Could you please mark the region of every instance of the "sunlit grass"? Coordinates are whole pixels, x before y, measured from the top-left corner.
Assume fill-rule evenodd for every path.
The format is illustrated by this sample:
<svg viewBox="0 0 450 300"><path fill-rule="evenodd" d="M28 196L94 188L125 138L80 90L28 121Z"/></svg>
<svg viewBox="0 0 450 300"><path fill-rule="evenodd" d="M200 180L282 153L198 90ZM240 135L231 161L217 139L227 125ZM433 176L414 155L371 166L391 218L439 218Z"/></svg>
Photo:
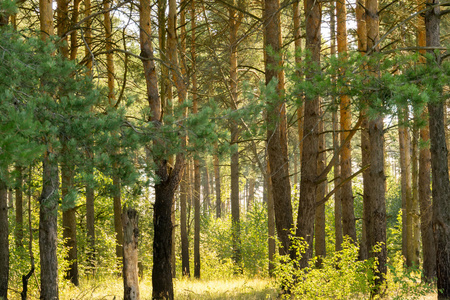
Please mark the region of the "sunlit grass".
<svg viewBox="0 0 450 300"><path fill-rule="evenodd" d="M175 279L174 284L175 299L277 299L277 292L274 282L269 279L261 279L257 278L253 279L241 278L237 277L232 279L216 280ZM106 300L119 299L123 299L123 282L121 277L110 277L99 280L82 280L79 287L67 284L61 285L60 300L85 300L89 299L98 300L102 299ZM140 291L141 299L151 299L152 291L151 277L147 277L140 281Z"/></svg>

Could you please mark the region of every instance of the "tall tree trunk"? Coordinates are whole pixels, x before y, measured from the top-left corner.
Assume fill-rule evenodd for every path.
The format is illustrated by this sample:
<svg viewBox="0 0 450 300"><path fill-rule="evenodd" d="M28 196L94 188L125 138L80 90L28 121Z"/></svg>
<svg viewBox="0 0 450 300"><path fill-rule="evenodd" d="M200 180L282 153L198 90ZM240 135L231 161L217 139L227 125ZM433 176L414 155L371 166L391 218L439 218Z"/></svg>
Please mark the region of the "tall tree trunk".
<svg viewBox="0 0 450 300"><path fill-rule="evenodd" d="M201 214L200 195L200 164L198 159L194 159L194 189L193 193L194 209L194 277L199 279L201 274L200 249L200 218Z"/></svg>
<svg viewBox="0 0 450 300"><path fill-rule="evenodd" d="M41 290L40 299L59 299L58 290L58 278L57 255L57 228L58 192L59 183L58 172L58 165L56 160L48 150L44 155L43 162L43 183L41 195L39 199L40 206L39 225L39 244L41 271Z"/></svg>
<svg viewBox="0 0 450 300"><path fill-rule="evenodd" d="M429 147L422 147L419 153L419 193L420 215L420 225L422 242L423 266L423 276L426 282L431 282L435 280L436 275L436 253L432 222L433 210L433 204L431 198L431 190L430 186L431 182L430 178L431 176L431 155ZM428 122L424 127L420 129L420 137L423 143L429 144L430 136ZM426 112L424 112L423 117L427 117Z"/></svg>
<svg viewBox="0 0 450 300"><path fill-rule="evenodd" d="M214 167L215 185L216 213L216 218L220 218L221 216L222 211L221 190L220 168L220 164L218 155L214 153Z"/></svg>
<svg viewBox="0 0 450 300"><path fill-rule="evenodd" d="M255 179L252 175L249 180L249 192L247 204L247 211L250 211L252 207L255 200Z"/></svg>
<svg viewBox="0 0 450 300"><path fill-rule="evenodd" d="M450 216L450 186L448 170L447 157L448 153L445 138L444 109L444 103L443 99L432 99L428 104L430 137L431 145L430 149L431 153L432 181L433 211L433 215L432 220L436 254L437 287L438 291L438 299L450 299L450 240L449 236ZM426 42L426 47L440 47L440 13L439 0L428 0L425 4L431 8L425 14ZM440 53L433 50L427 50L432 57L429 59L428 63L431 68L440 67L441 60ZM442 93L439 89L437 92Z"/></svg>
<svg viewBox="0 0 450 300"><path fill-rule="evenodd" d="M436 276L436 253L432 225L432 205L430 184L431 170L431 155L429 146L425 147L421 147L419 153L419 185L418 189L419 193L420 219L420 226L422 242L422 253L423 257L422 261L423 275L423 279L427 282L432 282ZM425 21L423 15L418 15L417 38L417 45L420 47L426 47L426 38ZM421 141L425 144L428 145L430 137L428 121L419 131ZM421 49L421 54L420 63L426 63L425 57L426 51ZM425 6L422 0L418 0L418 11L422 10ZM426 109L422 114L423 119L427 120L428 116Z"/></svg>
<svg viewBox="0 0 450 300"><path fill-rule="evenodd" d="M86 199L86 222L87 240L88 246L87 244L88 252L87 258L88 260L88 264L91 269L91 274L94 275L95 269L95 255L96 251L95 238L95 208L94 201L95 203L94 182L87 182L85 187ZM93 167L89 167L89 174L92 175L93 180ZM89 163L93 162L92 158L92 154L88 155Z"/></svg>
<svg viewBox="0 0 450 300"><path fill-rule="evenodd" d="M270 165L267 160L267 173L265 177L266 183L267 202L268 216L268 246L269 266L268 268L269 272L269 276L274 276L275 265L274 264L274 259L276 248L275 215L274 206L274 202L272 184L271 178Z"/></svg>
<svg viewBox="0 0 450 300"><path fill-rule="evenodd" d="M315 240L314 244L315 246L315 256L318 256L319 258L317 265L321 266L322 262L322 258L326 256L326 235L325 228L326 224L325 211L325 203L324 203L316 207L315 218L315 232L314 230ZM318 146L319 154L317 162L317 171L319 175L326 167L325 142L325 136L323 132L323 117L318 125L320 134ZM319 201L325 197L326 193L327 182L326 180L318 184L316 191L316 200Z"/></svg>
<svg viewBox="0 0 450 300"><path fill-rule="evenodd" d="M369 203L366 217L367 235L367 246L369 253L369 257L375 257L379 260L375 272L376 277L375 282L377 287L374 292L376 294L381 292L378 288L385 281L387 269L386 230L385 184L384 165L384 137L383 118L379 116L373 119L369 119L368 124L369 159L370 165L368 172L369 181L364 181L364 185L367 186L368 201ZM380 51L377 45L379 38L378 0L366 0L367 51ZM376 76L377 70L375 66L371 65L368 69ZM380 245L379 251L374 251L373 246Z"/></svg>
<svg viewBox="0 0 450 300"><path fill-rule="evenodd" d="M411 254L411 247L410 249L412 238L412 227L411 220L412 222L411 207L412 200L411 178L411 163L410 140L410 135L407 127L409 110L405 108L400 111L398 118L399 120L398 134L399 132L399 142L401 178L402 211L402 254L406 259L406 264L408 267L412 267Z"/></svg>
<svg viewBox="0 0 450 300"><path fill-rule="evenodd" d="M412 230L411 251L411 255L410 255L413 266L419 267L420 244L419 217L419 211L418 188L418 159L419 154L418 150L419 144L419 130L415 123L412 132L412 152L411 161L412 183L411 185L412 189L411 208Z"/></svg>
<svg viewBox="0 0 450 300"><path fill-rule="evenodd" d="M156 166L156 174L160 180L155 185L155 193L154 216L153 222L154 228L153 257L154 261L152 273L152 284L153 288L152 295L152 299L174 299L171 261L172 245L172 232L173 228L172 219L172 210L175 192L181 180L185 164L184 156L178 153L173 168L169 166L167 158L163 156L155 157L153 159ZM162 122L162 109L161 100L158 93L158 81L155 66L151 41L151 29L150 6L149 0L141 0L139 9L140 15L140 39L141 53L147 89L147 97L150 109L150 121L155 125L157 130ZM170 0L169 4L168 43L171 61L174 67L177 66L175 26L176 24L176 1ZM186 90L183 79L178 76L176 71L172 73L175 80L177 87L179 102L183 102L186 97ZM158 140L153 142L157 144Z"/></svg>
<svg viewBox="0 0 450 300"><path fill-rule="evenodd" d="M367 39L366 16L365 6L366 4L366 0L357 0L356 11L357 31L358 41L358 50L361 54L365 54L367 50ZM368 258L367 239L367 229L368 207L369 201L367 191L368 186L364 184L363 191L363 217L361 239L360 248L360 252L359 259L364 260ZM363 120L361 126L361 147L362 165L365 166L369 164L369 160L370 154L369 155L368 128L367 119L363 114ZM368 170L363 173L363 182L369 182L368 174Z"/></svg>
<svg viewBox="0 0 450 300"><path fill-rule="evenodd" d="M240 269L241 257L241 253L240 246L241 248L240 233L240 216L239 181L239 155L237 145L238 138L239 132L238 125L232 121L231 128L231 142L237 147L232 151L231 158L231 193L230 197L231 203L232 225L233 256L234 263L238 269Z"/></svg>
<svg viewBox="0 0 450 300"><path fill-rule="evenodd" d="M282 60L277 58L281 50L281 28L279 6L280 8L279 0L265 0L264 5L264 29L265 47L272 50L266 51L265 72L265 81L267 86L274 80L279 80L276 88L279 96L278 99L268 99L269 103L266 113L268 127L267 132L267 145L272 184L272 193L274 202L275 222L278 236L280 243L279 251L280 255L288 255L291 249L290 231L293 225L290 184L289 180L286 135L286 131L284 127L283 129L285 114L284 100L282 96L284 92L284 72L279 68L282 64Z"/></svg>
<svg viewBox="0 0 450 300"><path fill-rule="evenodd" d="M304 119L304 136L302 157L301 164L301 173L300 194L299 207L296 236L303 238L307 245L305 253L300 260L300 268L307 267L312 254L314 230L314 218L316 206L316 193L317 164L319 140L318 129L317 125L320 120L319 110L320 104L320 97L315 97L305 96ZM320 30L321 18L321 3L313 0L305 0L306 22L306 49L310 51L311 59L311 68L306 71L306 80L310 80L319 69L321 34Z"/></svg>
<svg viewBox="0 0 450 300"><path fill-rule="evenodd" d="M240 243L240 210L239 187L239 149L238 145L239 135L239 126L235 120L231 120L231 143L233 147L231 151L231 191L230 200L231 204L232 224L233 256L234 263L239 270L240 268L241 256ZM240 23L239 16L234 8L229 8L230 43L230 93L232 106L234 110L238 109L238 85L237 68L237 34Z"/></svg>
<svg viewBox="0 0 450 300"><path fill-rule="evenodd" d="M122 217L123 231L124 235L123 254L123 270L124 292L124 300L139 300L140 298L138 274L138 239L139 235L138 222L138 214L135 209L124 207Z"/></svg>
<svg viewBox="0 0 450 300"><path fill-rule="evenodd" d="M23 186L23 167L16 165L15 169L17 173L15 189L15 218L16 226L15 230L16 248L23 248L23 230L24 226L23 221L23 190L22 192Z"/></svg>
<svg viewBox="0 0 450 300"><path fill-rule="evenodd" d="M204 162L205 164L203 170L203 195L204 207L204 211L206 214L209 210L211 206L210 197L210 189L209 185L210 181L209 177L209 173L207 165L206 160Z"/></svg>
<svg viewBox="0 0 450 300"><path fill-rule="evenodd" d="M337 189L334 195L335 205L334 203L335 231L335 251L339 251L342 250L343 237L342 220L342 210L341 193L341 189ZM333 111L332 115L333 137L333 148L334 154L337 158L334 163L333 170L334 168L334 187L336 188L340 183L340 169L339 146L339 128L338 111ZM330 11L330 23L331 45L330 52L332 57L336 57L336 27L335 10L335 6L331 4ZM336 76L333 76L333 82L334 86L336 81Z"/></svg>
<svg viewBox="0 0 450 300"><path fill-rule="evenodd" d="M4 178L5 174L5 170L3 168L0 180L0 299L7 299L8 291L9 267L9 231L8 214L7 187Z"/></svg>
<svg viewBox="0 0 450 300"><path fill-rule="evenodd" d="M57 227L58 191L59 182L58 173L58 163L51 150L47 150L44 155L43 160L43 182L42 191L39 200L40 207L39 222L39 244L41 272L40 274L41 280L40 299L59 299L58 290L58 286L57 255L56 251L57 245ZM40 0L39 4L40 16L41 39L45 40L54 34L52 1L46 0ZM51 149L51 144L47 144L48 148Z"/></svg>
<svg viewBox="0 0 450 300"><path fill-rule="evenodd" d="M187 208L188 186L188 172L186 171L183 176L183 178L180 184L180 224L181 240L182 272L182 276L190 277L190 269L189 246L189 241L187 227Z"/></svg>
<svg viewBox="0 0 450 300"><path fill-rule="evenodd" d="M68 269L65 275L65 279L70 280L73 284L77 286L79 285L78 274L77 248L76 225L76 216L75 199L71 199L71 190L73 187L73 180L74 176L73 171L73 165L68 163L68 157L66 157L61 165L61 189L63 217L63 234L64 244L68 251L67 255L65 258L68 264ZM63 153L67 155L69 153ZM62 142L66 143L67 141Z"/></svg>
<svg viewBox="0 0 450 300"><path fill-rule="evenodd" d="M351 180L347 180L341 187L342 219L343 235L350 237L356 244L356 233L352 185ZM337 0L336 3L337 25L337 44L339 56L342 61L346 60L347 53L348 49L347 44L347 29L346 25L347 17L346 3L345 0ZM351 127L351 108L349 96L344 93L340 94L340 107L341 143L342 145L350 133ZM340 170L341 180L345 180L352 175L351 160L351 143L349 142L342 147L340 154ZM341 72L345 72L345 70L341 70Z"/></svg>

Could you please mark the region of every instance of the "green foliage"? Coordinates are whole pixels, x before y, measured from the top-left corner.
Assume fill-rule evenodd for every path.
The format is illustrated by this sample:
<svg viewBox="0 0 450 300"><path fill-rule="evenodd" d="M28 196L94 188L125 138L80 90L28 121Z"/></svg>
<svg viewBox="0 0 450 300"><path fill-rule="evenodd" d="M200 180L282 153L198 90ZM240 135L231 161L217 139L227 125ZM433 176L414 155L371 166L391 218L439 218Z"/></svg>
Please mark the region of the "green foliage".
<svg viewBox="0 0 450 300"><path fill-rule="evenodd" d="M233 252L231 226L231 216L227 215L226 217L217 219L213 217L204 217L202 220L202 276L209 279L218 278L228 278L234 275L236 267L232 262ZM248 275L253 276L257 275L264 276L266 272L268 264L268 256L267 241L268 237L267 226L267 213L263 204L255 203L253 210L240 220L240 228L242 267L244 275Z"/></svg>
<svg viewBox="0 0 450 300"><path fill-rule="evenodd" d="M389 288L386 295L396 300L405 299L419 299L435 291L435 287L431 284L426 283L421 281L421 271L416 267L406 268L403 256L402 256L400 251L395 253L394 257L390 259L388 265L389 273L387 279L387 285Z"/></svg>
<svg viewBox="0 0 450 300"><path fill-rule="evenodd" d="M358 248L346 238L342 246L342 250L331 254L322 259L322 268L314 267L318 257L313 258L309 263L310 266L306 268L298 268L299 260L297 259L292 260L286 256L277 256L276 270L275 272L277 280L281 286L290 291L290 294L283 295L284 299L288 299L292 296L297 299L348 299L353 297L358 298L364 297L370 290L372 278L371 271L374 265L374 261L358 261ZM293 244L298 256L305 252L306 243L300 240L294 240Z"/></svg>

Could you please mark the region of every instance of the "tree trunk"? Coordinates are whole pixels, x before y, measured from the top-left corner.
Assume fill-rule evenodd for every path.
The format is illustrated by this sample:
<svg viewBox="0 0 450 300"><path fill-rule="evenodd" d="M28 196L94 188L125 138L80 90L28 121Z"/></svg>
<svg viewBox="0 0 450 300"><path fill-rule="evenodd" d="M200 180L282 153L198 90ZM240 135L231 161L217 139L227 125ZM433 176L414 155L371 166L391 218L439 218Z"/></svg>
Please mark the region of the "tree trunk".
<svg viewBox="0 0 450 300"><path fill-rule="evenodd" d="M7 299L8 291L9 267L9 242L8 205L7 192L8 192L6 184L3 178L0 178L0 299ZM5 176L4 169L1 176Z"/></svg>
<svg viewBox="0 0 450 300"><path fill-rule="evenodd" d="M240 233L240 216L239 181L239 155L236 142L238 141L238 134L239 130L237 124L233 122L231 125L231 143L235 144L236 148L232 150L231 159L231 193L230 198L231 202L232 224L232 232L233 254L233 259L237 269L240 269L241 257L241 253L240 246L241 248Z"/></svg>
<svg viewBox="0 0 450 300"><path fill-rule="evenodd" d="M352 184L351 180L348 180L342 185L340 193L342 208L342 221L343 235L351 238L353 242L357 243L354 210ZM342 61L346 60L347 53L348 49L347 44L347 29L346 25L347 17L346 2L343 0L337 0L336 3L337 25L337 44L339 56ZM344 93L340 94L340 107L341 143L342 145L350 133L351 127L351 106L349 96ZM345 180L352 175L351 160L351 143L349 142L342 147L340 154L340 172L341 180ZM345 72L345 70L340 70L340 72Z"/></svg>
<svg viewBox="0 0 450 300"><path fill-rule="evenodd" d="M268 245L269 267L269 276L274 276L275 265L274 264L274 259L276 248L275 215L274 206L274 202L272 186L271 177L270 166L271 165L267 164L267 173L265 177L266 183L267 202L268 216Z"/></svg>
<svg viewBox="0 0 450 300"><path fill-rule="evenodd" d="M249 212L251 209L255 200L255 179L254 177L250 177L249 182L249 192L247 204L247 211Z"/></svg>
<svg viewBox="0 0 450 300"><path fill-rule="evenodd" d="M95 254L96 250L95 241L95 208L94 201L95 203L94 186L94 182L87 182L85 187L86 197L86 228L87 232L88 264L91 269L91 274L94 275L95 269ZM93 176L93 168L89 168L89 173ZM92 162L92 160L89 161Z"/></svg>
<svg viewBox="0 0 450 300"><path fill-rule="evenodd" d="M123 269L124 291L124 300L136 300L140 299L138 273L138 239L139 235L138 220L138 214L135 209L124 207L122 215L122 220L124 237L123 252Z"/></svg>
<svg viewBox="0 0 450 300"><path fill-rule="evenodd" d="M209 210L211 206L210 198L209 179L209 174L207 165L205 160L205 164L203 170L203 195L204 207L204 211L206 214Z"/></svg>
<svg viewBox="0 0 450 300"><path fill-rule="evenodd" d="M275 99L268 99L269 105L266 114L268 127L267 132L267 144L272 184L272 194L274 202L275 220L277 232L280 243L279 251L280 255L288 255L291 249L290 231L293 225L290 184L289 179L287 149L286 138L286 132L284 128L285 109L283 100ZM274 80L278 79L277 92L280 96L284 93L284 72L278 69L282 65L282 61L276 57L280 54L281 46L281 27L280 23L279 0L265 0L264 5L264 26L265 47L271 49L271 51L266 51L265 72L265 81L267 86Z"/></svg>
<svg viewBox="0 0 450 300"><path fill-rule="evenodd" d="M419 130L415 123L412 132L412 154L411 159L412 185L411 183L412 191L411 206L412 236L410 253L411 261L413 266L419 267L420 244L419 217L419 211L418 188L418 164Z"/></svg>
<svg viewBox="0 0 450 300"><path fill-rule="evenodd" d="M316 188L318 150L319 143L318 126L320 119L319 111L320 103L320 98L316 96L313 98L307 96L305 100L304 115L304 136L302 157L301 164L301 174L300 193L299 208L297 222L297 229L296 236L304 239L307 244L307 248L300 261L300 268L307 267L312 255L314 228L314 218L316 207ZM306 81L313 77L315 72L319 70L321 34L320 32L321 16L321 3L314 0L305 0L306 22L306 49L310 51L311 55L311 69L307 70L306 77Z"/></svg>
<svg viewBox="0 0 450 300"><path fill-rule="evenodd" d="M335 251L339 251L342 250L343 237L342 220L342 210L341 193L341 189L337 189L334 195L335 205L334 203L335 231ZM334 154L337 158L335 161L333 169L334 171L334 187L336 188L340 183L340 169L339 146L339 128L338 111L333 111L332 115L333 137L333 150ZM335 6L332 5L330 9L330 24L331 42L331 46L330 50L332 57L336 57L336 33ZM336 82L336 76L334 76L333 81Z"/></svg>
<svg viewBox="0 0 450 300"><path fill-rule="evenodd" d="M326 235L325 228L326 224L325 213L325 203L320 204L322 205L317 206L315 214L315 233L314 231L315 239L314 245L315 247L315 256L319 257L317 264L317 266L322 266L322 258L326 256ZM323 118L318 125L320 133L318 146L319 154L317 162L317 171L319 175L326 167L325 144L325 137L323 131ZM326 193L327 182L326 180L318 184L316 191L316 200L319 201L325 197Z"/></svg>
<svg viewBox="0 0 450 300"><path fill-rule="evenodd" d="M436 254L436 265L437 279L438 299L450 299L450 240L449 236L450 216L450 186L447 159L448 154L445 137L444 110L444 99L431 99L428 104L429 118L429 128L431 145L430 149L431 153L432 181L433 211L432 221ZM440 47L440 13L439 0L429 0L425 3L431 7L425 14L426 42L426 47ZM440 52L432 50L427 50L432 57L428 62L431 68L439 67L441 62ZM439 94L442 94L442 90L438 90Z"/></svg>
<svg viewBox="0 0 450 300"><path fill-rule="evenodd" d="M188 181L188 172L186 171L180 184L180 224L181 240L182 272L182 276L190 277L190 268L189 247L189 241L187 227L187 213Z"/></svg>
<svg viewBox="0 0 450 300"><path fill-rule="evenodd" d="M120 179L117 174L113 174L113 196L114 218L114 222L116 242L116 257L120 260L122 259L123 251L122 247L123 243L122 221L121 216L122 212L121 201L121 188Z"/></svg>
<svg viewBox="0 0 450 300"><path fill-rule="evenodd" d="M367 50L367 34L366 23L365 0L359 0L357 3L355 11L356 11L357 30L358 42L358 51L364 55ZM369 201L367 191L368 185L364 184L363 191L363 217L359 259L364 260L368 258L367 239L367 224ZM363 113L363 120L361 126L361 147L362 165L365 166L369 164L370 153L369 155L368 129L367 118ZM363 182L369 182L368 171L364 171L363 174Z"/></svg>
<svg viewBox="0 0 450 300"><path fill-rule="evenodd" d="M420 215L420 225L422 242L423 266L423 276L426 282L431 282L435 280L436 274L436 254L435 243L433 235L432 217L433 215L433 206L431 198L431 190L430 186L431 182L430 178L431 168L431 155L429 147L422 147L419 153L419 193ZM428 143L430 139L430 134L427 122L426 126L420 129L420 137L423 143ZM425 119L427 117L426 112L422 115Z"/></svg>
<svg viewBox="0 0 450 300"><path fill-rule="evenodd" d="M432 205L430 184L431 170L431 155L429 146L425 147L421 147L419 153L419 191L420 221L420 228L421 232L423 261L422 265L423 271L423 279L427 282L433 282L436 277L436 252L433 234L432 223ZM417 43L419 47L426 47L426 38L425 21L423 15L418 15L417 36ZM428 121L419 131L421 141L425 144L428 145L430 137ZM421 49L421 54L420 63L426 63L425 57L426 51ZM425 5L422 0L418 0L418 11L424 9ZM427 111L424 111L421 117L426 121L428 117Z"/></svg>
<svg viewBox="0 0 450 300"><path fill-rule="evenodd" d="M200 262L200 218L201 214L200 195L200 169L199 162L196 158L194 161L194 190L193 194L194 206L194 278L200 278L201 265Z"/></svg>
<svg viewBox="0 0 450 300"><path fill-rule="evenodd" d="M23 220L23 190L22 192L23 186L23 167L16 165L15 169L17 173L15 189L15 218L16 226L15 230L16 248L23 248L23 227L24 229Z"/></svg>
<svg viewBox="0 0 450 300"><path fill-rule="evenodd" d="M216 208L216 218L220 218L221 217L222 209L221 192L221 188L220 171L219 158L217 154L215 154L214 157L214 166L215 186Z"/></svg>
<svg viewBox="0 0 450 300"><path fill-rule="evenodd" d="M412 267L411 254L412 229L412 223L411 206L412 202L411 193L411 163L410 140L409 131L407 127L409 110L405 108L400 110L401 111L398 117L399 121L398 134L399 132L399 142L401 177L402 212L402 254L406 259L406 266Z"/></svg>
<svg viewBox="0 0 450 300"><path fill-rule="evenodd" d="M49 158L53 155L48 151L44 154L43 163L43 183L41 195L39 199L40 206L39 231L39 248L40 252L41 278L41 290L40 299L59 299L58 290L58 278L57 255L57 229L58 191L59 182L58 173L58 165L55 158Z"/></svg>
<svg viewBox="0 0 450 300"><path fill-rule="evenodd" d="M384 137L383 118L379 116L373 119L369 119L368 124L369 159L370 165L368 172L369 181L364 181L364 186L368 185L367 190L369 205L366 217L367 233L367 248L369 253L369 257L375 257L379 260L375 272L376 277L375 281L376 287L374 293L377 294L381 292L378 288L385 281L387 269L386 232L385 182L384 167ZM366 0L367 50L376 52L380 50L376 44L379 40L378 0ZM370 71L375 75L378 70L373 66L369 66ZM374 251L373 246L380 245L379 251Z"/></svg>

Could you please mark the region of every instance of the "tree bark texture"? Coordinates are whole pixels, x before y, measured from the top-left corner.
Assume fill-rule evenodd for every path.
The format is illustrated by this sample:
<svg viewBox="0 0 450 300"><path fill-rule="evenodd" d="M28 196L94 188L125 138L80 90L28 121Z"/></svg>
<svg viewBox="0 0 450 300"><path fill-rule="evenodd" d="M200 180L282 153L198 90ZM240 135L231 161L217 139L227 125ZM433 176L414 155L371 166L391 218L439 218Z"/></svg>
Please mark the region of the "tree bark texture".
<svg viewBox="0 0 450 300"><path fill-rule="evenodd" d="M233 259L235 264L238 269L240 269L241 257L240 224L240 210L239 187L239 154L237 144L235 144L236 148L232 150L231 157L231 193L230 198L231 202L232 224L232 232L233 254ZM238 139L239 130L237 124L233 122L231 125L231 143L237 143Z"/></svg>
<svg viewBox="0 0 450 300"><path fill-rule="evenodd" d="M73 180L74 176L73 171L73 166L68 161L69 157L66 157L61 164L61 193L63 205L62 204L63 210L62 216L63 220L63 234L64 244L68 251L67 255L65 258L68 264L68 268L65 275L64 274L65 279L70 280L75 286L79 286L78 272L77 249L76 220L76 213L75 202L69 203L70 192L73 187ZM67 145L64 145L68 141L64 140L63 145L63 150L65 155L68 155L67 150Z"/></svg>
<svg viewBox="0 0 450 300"><path fill-rule="evenodd" d="M216 211L216 218L220 218L222 213L221 189L220 171L219 158L217 154L215 154L214 157L214 167L215 185Z"/></svg>
<svg viewBox="0 0 450 300"><path fill-rule="evenodd" d="M402 254L406 259L406 265L410 267L412 265L410 248L410 244L412 239L411 208L412 197L411 182L411 163L410 140L410 135L407 126L409 112L407 108L401 110L399 117L399 125L398 129L399 137L399 143L401 178L402 213Z"/></svg>
<svg viewBox="0 0 450 300"><path fill-rule="evenodd" d="M320 97L305 97L304 116L304 131L303 148L301 162L301 174L300 193L299 208L297 222L297 229L296 236L302 238L307 243L307 247L306 251L300 260L300 268L308 267L308 262L312 257L314 230L314 218L316 206L316 190L317 186L316 179L318 174L317 169L318 149L319 145L318 124L320 120ZM320 61L320 52L321 34L320 30L321 18L321 3L313 0L305 0L306 32L306 49L310 52L311 62L311 69L307 70L305 80L311 80L318 68Z"/></svg>
<svg viewBox="0 0 450 300"><path fill-rule="evenodd" d="M123 252L123 269L124 291L124 300L140 300L138 272L138 246L139 230L138 223L139 217L137 212L135 209L124 207L122 215L122 220L124 237Z"/></svg>
<svg viewBox="0 0 450 300"><path fill-rule="evenodd" d="M320 258L317 265L321 266L322 258L326 256L326 232L325 203L324 203L316 207L315 218L315 230L314 235L315 240L314 244L315 248L315 256L321 257ZM325 136L323 132L323 120L321 120L319 124L319 131L320 133L318 146L319 154L317 162L317 171L319 175L326 167L325 144ZM327 180L326 180L318 184L316 191L316 200L319 201L325 197L326 193L327 184Z"/></svg>
<svg viewBox="0 0 450 300"><path fill-rule="evenodd" d="M358 0L355 11L356 13L358 43L358 51L364 55L367 50L367 39L366 16L365 8L366 2L365 0ZM364 183L363 190L363 217L361 238L360 247L360 252L359 259L364 260L368 258L367 239L367 225L369 202L367 191L368 185ZM363 113L361 128L361 147L362 165L365 166L369 164L370 152L368 138L368 121L364 111ZM363 174L363 183L369 182L369 172L366 170Z"/></svg>
<svg viewBox="0 0 450 300"><path fill-rule="evenodd" d="M123 251L122 247L123 243L122 220L121 216L122 212L121 201L121 188L120 179L117 174L113 174L113 196L114 218L114 222L116 241L116 256L118 259L122 259Z"/></svg>
<svg viewBox="0 0 450 300"><path fill-rule="evenodd" d="M23 247L23 232L24 227L23 220L23 190L22 192L23 186L23 167L16 165L15 169L17 173L15 191L15 218L16 226L15 230L16 248L20 248Z"/></svg>
<svg viewBox="0 0 450 300"><path fill-rule="evenodd" d="M194 209L194 278L200 278L201 265L200 262L200 218L201 214L200 195L200 164L198 159L194 159L194 189L193 193Z"/></svg>
<svg viewBox="0 0 450 300"><path fill-rule="evenodd" d="M274 264L274 259L276 248L276 243L275 220L275 216L274 205L272 185L271 178L270 173L271 175L269 163L267 166L267 174L265 178L266 182L267 203L268 215L268 245L269 267L269 276L274 276L275 265Z"/></svg>
<svg viewBox="0 0 450 300"><path fill-rule="evenodd" d="M420 234L422 241L422 252L423 256L422 260L423 278L426 282L432 282L436 277L436 252L433 234L432 223L432 215L431 184L431 155L429 146L425 147L421 147L419 153L419 181L418 192L420 212ZM419 15L417 25L417 43L419 47L426 47L426 33L424 15ZM428 145L430 137L428 121L419 131L420 138L423 143ZM422 0L418 0L418 12L426 7ZM428 120L427 109L421 114L423 119ZM421 63L426 63L425 57L421 56L420 60ZM425 50L420 50L421 55L427 54Z"/></svg>
<svg viewBox="0 0 450 300"><path fill-rule="evenodd" d="M432 99L428 104L429 118L429 123L432 178L433 214L432 220L434 237L436 254L436 265L437 279L438 299L450 299L450 200L450 186L447 159L448 154L445 136L444 111L444 99ZM440 47L440 11L439 0L428 0L425 4L431 8L425 14L426 42L427 47ZM428 53L433 57L427 62L431 68L440 67L441 60L440 53L429 49Z"/></svg>
<svg viewBox="0 0 450 300"><path fill-rule="evenodd" d="M39 224L39 246L41 271L40 275L41 279L41 290L40 299L49 300L59 299L58 290L58 278L57 255L57 229L58 191L59 184L58 169L58 165L56 160L51 153L47 151L44 155L43 162L43 182L42 191L39 200L40 205Z"/></svg>
<svg viewBox="0 0 450 300"><path fill-rule="evenodd" d="M7 299L8 291L9 267L9 242L8 205L7 192L8 192L6 184L2 177L0 179L0 299ZM5 176L4 169L1 176Z"/></svg>
<svg viewBox="0 0 450 300"><path fill-rule="evenodd" d="M286 151L286 132L283 128L284 109L285 111L283 95L284 77L279 69L282 63L276 56L280 54L281 46L281 32L279 6L280 8L279 0L266 0L264 3L264 16L265 28L264 32L266 49L271 48L270 52L266 51L265 72L266 85L270 84L272 80L278 80L278 84L276 88L278 96L277 99L270 99L266 113L268 126L267 133L267 144L272 184L272 193L274 202L275 220L278 237L280 242L279 253L283 255L289 254L291 242L290 237L293 223L290 184L288 170L288 159Z"/></svg>
<svg viewBox="0 0 450 300"><path fill-rule="evenodd" d="M190 268L189 247L189 241L187 229L187 204L188 190L187 192L188 186L188 172L185 172L182 180L180 184L180 222L181 244L182 268L182 276L190 277Z"/></svg>
<svg viewBox="0 0 450 300"><path fill-rule="evenodd" d="M356 232L354 210L354 205L352 188L352 184L351 180L349 180L343 184L340 190L342 209L342 217L343 235L352 239L352 241L356 243ZM346 25L347 17L346 3L345 0L337 0L336 3L337 27L337 44L339 56L342 61L346 60L347 53L348 49L347 44L347 29ZM349 96L343 91L340 96L340 120L341 132L340 137L341 143L342 145L350 133L351 127L351 108ZM351 158L351 143L349 142L342 147L340 154L340 164L341 180L345 180L352 175ZM345 70L340 70L340 73L345 72Z"/></svg>

